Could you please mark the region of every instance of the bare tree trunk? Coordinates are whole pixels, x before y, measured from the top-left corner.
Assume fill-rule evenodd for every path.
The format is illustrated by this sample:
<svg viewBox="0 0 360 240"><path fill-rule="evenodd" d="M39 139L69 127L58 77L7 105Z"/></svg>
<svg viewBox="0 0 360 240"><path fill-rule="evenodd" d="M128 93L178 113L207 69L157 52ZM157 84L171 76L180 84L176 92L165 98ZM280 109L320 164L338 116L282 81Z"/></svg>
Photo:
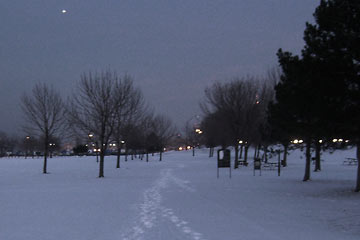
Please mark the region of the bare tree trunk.
<svg viewBox="0 0 360 240"><path fill-rule="evenodd" d="M117 150L117 163L116 168L120 168L120 159L121 151L121 147L118 147Z"/></svg>
<svg viewBox="0 0 360 240"><path fill-rule="evenodd" d="M320 141L316 141L315 146L315 167L314 171L317 172L317 171L321 171L321 161L320 157L321 149L321 143L318 142Z"/></svg>
<svg viewBox="0 0 360 240"><path fill-rule="evenodd" d="M149 156L147 155L149 155L147 150L146 155L146 162L148 162L149 158Z"/></svg>
<svg viewBox="0 0 360 240"><path fill-rule="evenodd" d="M240 154L239 158L241 159L242 158L243 150L243 144L241 144L240 150Z"/></svg>
<svg viewBox="0 0 360 240"><path fill-rule="evenodd" d="M283 167L286 167L287 165L287 159L288 145L289 147L288 143L284 144L283 143L284 149L283 164Z"/></svg>
<svg viewBox="0 0 360 240"><path fill-rule="evenodd" d="M162 161L162 151L160 149L160 156L159 161Z"/></svg>
<svg viewBox="0 0 360 240"><path fill-rule="evenodd" d="M105 154L103 150L104 149L101 149L100 156L99 172L99 178L103 178L104 176L104 154Z"/></svg>
<svg viewBox="0 0 360 240"><path fill-rule="evenodd" d="M311 147L311 141L309 138L306 142L306 161L305 172L304 176L303 181L307 181L310 180L310 175L311 159L311 151L310 153Z"/></svg>
<svg viewBox="0 0 360 240"><path fill-rule="evenodd" d="M193 146L192 152L192 156L195 156L195 146Z"/></svg>
<svg viewBox="0 0 360 240"><path fill-rule="evenodd" d="M268 150L268 146L266 146L268 145L264 146L264 155L265 161L267 164L268 160L268 154L267 156Z"/></svg>
<svg viewBox="0 0 360 240"><path fill-rule="evenodd" d="M212 148L210 146L209 151L209 159L211 156L212 152Z"/></svg>
<svg viewBox="0 0 360 240"><path fill-rule="evenodd" d="M245 145L244 156L244 161L245 165L247 162L248 150L249 146L247 145Z"/></svg>
<svg viewBox="0 0 360 240"><path fill-rule="evenodd" d="M357 144L357 152L356 156L358 161L357 178L355 192L360 192L360 140Z"/></svg>
<svg viewBox="0 0 360 240"><path fill-rule="evenodd" d="M237 169L238 168L239 160L238 156L239 154L239 149L238 145L235 145L235 156L234 165L234 169Z"/></svg>
<svg viewBox="0 0 360 240"><path fill-rule="evenodd" d="M48 139L46 135L44 142L45 141L44 157L43 168L43 174L46 174L47 172L47 163L48 147Z"/></svg>
<svg viewBox="0 0 360 240"><path fill-rule="evenodd" d="M254 153L254 159L256 159L256 157L258 146L255 146Z"/></svg>
<svg viewBox="0 0 360 240"><path fill-rule="evenodd" d="M261 145L259 144L257 149L256 158L259 158L260 153Z"/></svg>

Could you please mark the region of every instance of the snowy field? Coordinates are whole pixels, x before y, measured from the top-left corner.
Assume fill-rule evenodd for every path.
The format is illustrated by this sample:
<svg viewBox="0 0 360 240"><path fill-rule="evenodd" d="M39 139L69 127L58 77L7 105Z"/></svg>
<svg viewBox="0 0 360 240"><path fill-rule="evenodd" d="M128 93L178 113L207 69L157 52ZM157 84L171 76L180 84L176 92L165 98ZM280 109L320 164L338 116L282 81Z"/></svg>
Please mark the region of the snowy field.
<svg viewBox="0 0 360 240"><path fill-rule="evenodd" d="M297 150L290 154L288 167L283 169L279 178L276 171L263 171L261 176L253 176L252 166L244 167L232 171L232 179L228 178L228 169L220 169L220 178L216 179L216 158L209 158L206 150L197 151L194 158L191 152L170 152L165 154L163 163L158 161L158 156L150 157L149 163L136 159L121 163L121 169L115 169L115 157L106 157L105 162L105 178L97 179L98 169L95 157L58 157L49 159L48 168L50 174L42 175L42 159L0 158L0 240L147 240L206 240L223 240L328 239L360 239L360 195L353 192L356 176L356 166L348 166L342 164L345 157L355 157L355 149L329 154L325 152L322 172L312 174L310 182L301 182L304 172L304 158L299 158L304 154Z"/></svg>

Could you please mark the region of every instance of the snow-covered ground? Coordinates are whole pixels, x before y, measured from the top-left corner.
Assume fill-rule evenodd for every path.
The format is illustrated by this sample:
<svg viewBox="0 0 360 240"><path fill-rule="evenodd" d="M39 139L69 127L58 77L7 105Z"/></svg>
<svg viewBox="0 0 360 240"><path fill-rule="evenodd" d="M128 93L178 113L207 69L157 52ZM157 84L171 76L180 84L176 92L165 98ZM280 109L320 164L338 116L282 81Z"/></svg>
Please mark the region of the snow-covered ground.
<svg viewBox="0 0 360 240"><path fill-rule="evenodd" d="M193 158L190 152L167 152L162 162L158 162L158 156L150 157L149 163L138 159L121 162L121 169L115 169L115 157L106 157L105 162L105 178L97 179L98 168L94 157L60 157L49 159L48 169L51 174L42 175L42 159L0 158L0 240L62 240L66 239L83 240L139 240L143 239L166 240L181 239L208 240L295 239L360 239L360 195L353 192L356 176L356 166L348 166L342 164L345 157L354 157L354 150L338 151L332 154L324 153L323 171L312 174L312 182L302 182L305 161L300 151L294 151L289 157L289 166L283 169L279 178L276 171L263 171L261 176L253 176L252 166L244 167L232 171L232 179L228 178L228 169L220 169L220 178L216 179L216 158L208 158L208 150L199 150Z"/></svg>

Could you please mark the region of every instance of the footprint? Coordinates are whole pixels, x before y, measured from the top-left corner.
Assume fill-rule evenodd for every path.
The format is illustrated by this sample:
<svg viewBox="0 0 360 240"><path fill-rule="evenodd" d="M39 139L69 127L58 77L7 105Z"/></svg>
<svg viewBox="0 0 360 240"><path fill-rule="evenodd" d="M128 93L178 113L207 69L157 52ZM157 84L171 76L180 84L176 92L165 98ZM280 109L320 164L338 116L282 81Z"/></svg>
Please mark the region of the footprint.
<svg viewBox="0 0 360 240"><path fill-rule="evenodd" d="M188 227L183 227L182 229L184 233L185 233L189 234L191 231L192 230Z"/></svg>
<svg viewBox="0 0 360 240"><path fill-rule="evenodd" d="M177 223L179 221L178 217L174 216L173 217L172 215L171 220L173 223Z"/></svg>

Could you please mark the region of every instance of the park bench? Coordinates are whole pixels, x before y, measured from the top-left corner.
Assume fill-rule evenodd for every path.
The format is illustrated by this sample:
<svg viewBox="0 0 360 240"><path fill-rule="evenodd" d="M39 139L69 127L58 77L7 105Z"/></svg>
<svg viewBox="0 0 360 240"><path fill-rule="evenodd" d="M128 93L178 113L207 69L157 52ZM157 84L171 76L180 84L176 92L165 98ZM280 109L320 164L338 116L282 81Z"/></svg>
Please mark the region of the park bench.
<svg viewBox="0 0 360 240"><path fill-rule="evenodd" d="M248 162L243 160L238 160L238 163L239 165L248 166Z"/></svg>
<svg viewBox="0 0 360 240"><path fill-rule="evenodd" d="M346 158L343 162L344 166L345 164L350 165L357 165L358 164L358 160L355 158Z"/></svg>
<svg viewBox="0 0 360 240"><path fill-rule="evenodd" d="M268 169L269 170L274 170L278 168L278 163L276 162L266 162L268 163L263 163L263 165L262 165L264 170Z"/></svg>

